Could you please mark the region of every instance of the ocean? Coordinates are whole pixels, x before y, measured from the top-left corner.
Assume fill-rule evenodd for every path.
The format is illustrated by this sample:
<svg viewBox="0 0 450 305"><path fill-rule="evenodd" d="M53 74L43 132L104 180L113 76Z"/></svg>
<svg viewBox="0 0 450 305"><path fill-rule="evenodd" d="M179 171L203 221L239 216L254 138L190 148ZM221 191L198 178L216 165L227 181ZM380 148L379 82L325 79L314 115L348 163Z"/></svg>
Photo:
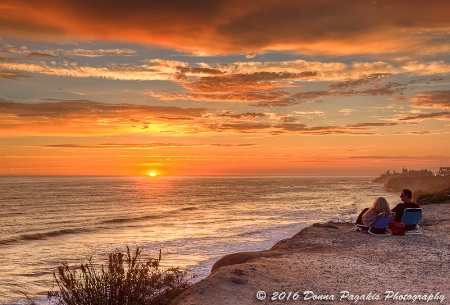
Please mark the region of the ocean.
<svg viewBox="0 0 450 305"><path fill-rule="evenodd" d="M24 304L24 293L40 304L50 304L45 297L53 285L52 271L62 262L73 264L85 262L91 257L97 262L105 259L108 253L138 246L147 253L157 258L160 248L162 253L161 267L177 266L188 271L195 282L209 275L212 265L224 255L237 252L267 250L280 240L291 237L305 227L313 223L331 220L337 221L355 219L361 209L368 206L379 196L386 197L393 208L398 201L398 194L384 192L381 185L371 183L372 177L133 177L0 177L0 304Z"/></svg>

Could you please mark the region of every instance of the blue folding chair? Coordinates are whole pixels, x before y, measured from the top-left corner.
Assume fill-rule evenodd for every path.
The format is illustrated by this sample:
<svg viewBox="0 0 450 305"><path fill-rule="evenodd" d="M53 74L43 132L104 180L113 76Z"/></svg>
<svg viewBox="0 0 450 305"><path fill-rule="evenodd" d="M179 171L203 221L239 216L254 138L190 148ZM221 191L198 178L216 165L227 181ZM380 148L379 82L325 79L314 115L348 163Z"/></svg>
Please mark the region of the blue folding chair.
<svg viewBox="0 0 450 305"><path fill-rule="evenodd" d="M351 230L351 231L355 231L357 230L368 233L372 235L379 236L388 236L392 235L388 232L386 230L390 222L394 217L396 213L393 213L389 216L385 216L381 213L380 213L372 224L371 226L367 226L360 224L355 225Z"/></svg>
<svg viewBox="0 0 450 305"><path fill-rule="evenodd" d="M422 234L422 233L419 227L419 223L421 219L422 215L422 208L406 208L404 211L401 221L401 223L404 223L406 227L407 226L415 226L414 229L410 230L405 230L405 234Z"/></svg>

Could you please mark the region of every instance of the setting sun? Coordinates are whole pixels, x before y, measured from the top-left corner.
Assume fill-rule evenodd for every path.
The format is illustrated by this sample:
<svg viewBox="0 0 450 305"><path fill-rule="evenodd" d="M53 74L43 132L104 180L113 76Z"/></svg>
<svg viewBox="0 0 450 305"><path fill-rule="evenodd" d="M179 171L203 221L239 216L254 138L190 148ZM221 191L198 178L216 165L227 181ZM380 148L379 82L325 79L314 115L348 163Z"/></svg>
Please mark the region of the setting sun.
<svg viewBox="0 0 450 305"><path fill-rule="evenodd" d="M149 175L151 177L155 177L158 175L154 172L150 172Z"/></svg>

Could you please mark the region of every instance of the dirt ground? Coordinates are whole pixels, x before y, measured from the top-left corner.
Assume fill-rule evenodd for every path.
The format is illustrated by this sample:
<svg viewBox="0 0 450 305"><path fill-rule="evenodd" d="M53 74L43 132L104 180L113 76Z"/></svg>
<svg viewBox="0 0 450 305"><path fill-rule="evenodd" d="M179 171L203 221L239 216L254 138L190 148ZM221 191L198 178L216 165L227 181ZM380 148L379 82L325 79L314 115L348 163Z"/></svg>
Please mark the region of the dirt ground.
<svg viewBox="0 0 450 305"><path fill-rule="evenodd" d="M187 292L171 303L171 305L188 305L285 304L440 304L450 304L450 204L423 206L424 212L421 224L422 235L414 235L379 237L360 232L351 232L352 224L329 224L313 226L304 229L293 237L279 242L271 250L259 252L230 254L218 262L219 267L208 277L192 286Z"/></svg>

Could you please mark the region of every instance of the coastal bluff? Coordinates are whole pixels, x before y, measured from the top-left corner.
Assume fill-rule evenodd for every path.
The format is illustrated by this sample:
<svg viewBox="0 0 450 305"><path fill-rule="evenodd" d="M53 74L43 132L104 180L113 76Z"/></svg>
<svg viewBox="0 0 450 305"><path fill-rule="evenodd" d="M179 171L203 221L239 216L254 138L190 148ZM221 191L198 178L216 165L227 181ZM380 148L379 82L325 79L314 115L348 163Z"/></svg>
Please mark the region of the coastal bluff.
<svg viewBox="0 0 450 305"><path fill-rule="evenodd" d="M424 176L382 175L371 182L382 184L384 185L384 189L389 192L399 192L404 189L410 189L413 193L413 201L418 203L421 205L432 203L446 203L450 202L450 175L442 176Z"/></svg>
<svg viewBox="0 0 450 305"><path fill-rule="evenodd" d="M302 230L292 237L278 242L269 251L238 253L228 255L218 261L209 276L190 287L186 292L172 302L171 305L199 305L212 304L216 305L247 304L282 304L299 302L303 304L355 304L355 300L359 300L356 304L398 304L419 303L427 298L427 304L448 304L450 300L450 241L450 204L430 204L423 207L424 215L421 223L422 235L414 235L379 237L360 232L351 232L352 223L334 223L316 224Z"/></svg>
<svg viewBox="0 0 450 305"><path fill-rule="evenodd" d="M383 184L386 191L391 192L398 192L406 188L410 189L413 191L419 191L419 190L430 193L442 191L450 188L450 176L426 176L422 177L406 176L396 176L392 177L386 176L382 176L373 180L374 183L378 183Z"/></svg>

